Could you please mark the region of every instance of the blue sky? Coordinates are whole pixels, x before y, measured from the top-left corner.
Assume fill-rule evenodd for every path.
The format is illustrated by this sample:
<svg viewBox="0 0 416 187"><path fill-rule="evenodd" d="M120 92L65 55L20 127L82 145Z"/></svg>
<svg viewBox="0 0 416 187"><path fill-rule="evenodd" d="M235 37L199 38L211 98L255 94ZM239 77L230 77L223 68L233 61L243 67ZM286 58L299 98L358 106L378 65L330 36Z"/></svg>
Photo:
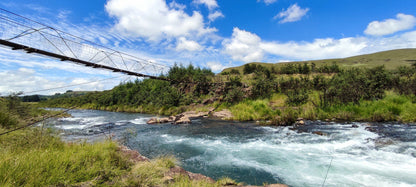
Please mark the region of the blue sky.
<svg viewBox="0 0 416 187"><path fill-rule="evenodd" d="M273 63L288 61L339 58L401 48L416 48L416 0L367 0L363 1L347 0L224 0L108 0L73 0L69 1L51 0L2 0L0 4L1 8L20 14L70 33L114 49L169 66L175 63L191 64L210 68L215 72L220 72L223 68L241 65L249 62L258 61ZM40 94L51 94L68 90L100 90L109 89L123 81L130 80L134 78L106 71L99 71L52 59L15 52L5 48L0 48L0 94L5 95L13 92L22 91L26 92L88 82L115 77L120 77L105 81L42 92Z"/></svg>

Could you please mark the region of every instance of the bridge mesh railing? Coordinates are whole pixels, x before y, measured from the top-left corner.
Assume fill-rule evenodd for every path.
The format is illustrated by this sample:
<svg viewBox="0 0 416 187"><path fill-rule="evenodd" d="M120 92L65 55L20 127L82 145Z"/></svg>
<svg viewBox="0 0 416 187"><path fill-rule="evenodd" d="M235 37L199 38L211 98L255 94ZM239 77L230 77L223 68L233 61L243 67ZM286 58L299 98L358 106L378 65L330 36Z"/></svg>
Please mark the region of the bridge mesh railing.
<svg viewBox="0 0 416 187"><path fill-rule="evenodd" d="M168 71L169 67L164 65L140 58L118 51L106 47L62 31L49 26L0 8L0 39L22 45L60 55L89 62L94 64L106 66L131 72L137 72L141 74L153 76L158 76Z"/></svg>

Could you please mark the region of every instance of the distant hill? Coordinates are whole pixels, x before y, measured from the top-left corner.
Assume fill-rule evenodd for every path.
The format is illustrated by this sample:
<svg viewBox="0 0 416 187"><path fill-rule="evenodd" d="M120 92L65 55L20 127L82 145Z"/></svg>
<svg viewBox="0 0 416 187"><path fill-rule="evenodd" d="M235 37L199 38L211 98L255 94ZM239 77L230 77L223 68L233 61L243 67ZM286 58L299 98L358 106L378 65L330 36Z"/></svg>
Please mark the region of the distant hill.
<svg viewBox="0 0 416 187"><path fill-rule="evenodd" d="M305 63L315 63L317 67L327 64L337 63L340 67L344 68L355 67L363 67L370 68L383 65L388 69L395 69L400 66L408 66L412 64L412 63L416 63L416 49L402 49L386 51L369 54L337 59L314 60L308 61L289 62L281 63L274 63L252 62L255 64L260 64L264 66L269 68L273 67L277 68L282 65L290 63L296 63L294 64ZM236 69L242 72L244 64L243 66L234 67L228 68L223 70L223 72L228 72L232 69Z"/></svg>

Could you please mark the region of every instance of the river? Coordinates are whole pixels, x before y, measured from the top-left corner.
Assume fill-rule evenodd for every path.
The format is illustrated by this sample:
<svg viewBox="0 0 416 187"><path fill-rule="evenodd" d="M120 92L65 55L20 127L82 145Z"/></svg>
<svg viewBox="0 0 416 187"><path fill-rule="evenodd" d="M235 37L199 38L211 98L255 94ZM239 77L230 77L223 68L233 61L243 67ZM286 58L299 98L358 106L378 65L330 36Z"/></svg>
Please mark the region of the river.
<svg viewBox="0 0 416 187"><path fill-rule="evenodd" d="M65 141L100 141L111 136L130 148L138 151L146 157L152 158L162 155L173 155L180 161L180 165L187 170L196 173L200 173L216 179L226 176L247 184L260 185L267 183L283 183L292 186L322 186L325 180L325 186L416 186L416 126L412 125L392 123L378 123L370 125L366 123L347 123L307 122L305 126L295 131L288 127L267 127L259 126L249 122L233 122L201 118L193 120L192 124L182 125L161 124L157 125L149 125L145 123L152 115L112 112L92 110L70 110L72 117L49 120L46 126L56 129ZM319 131L322 135L312 133Z"/></svg>

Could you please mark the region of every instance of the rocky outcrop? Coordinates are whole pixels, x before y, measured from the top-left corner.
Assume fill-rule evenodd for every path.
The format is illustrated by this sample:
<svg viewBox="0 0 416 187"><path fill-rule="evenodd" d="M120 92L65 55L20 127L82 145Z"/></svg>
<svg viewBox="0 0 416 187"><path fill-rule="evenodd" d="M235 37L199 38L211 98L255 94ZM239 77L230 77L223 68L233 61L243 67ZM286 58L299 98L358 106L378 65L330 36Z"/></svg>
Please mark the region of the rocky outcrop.
<svg viewBox="0 0 416 187"><path fill-rule="evenodd" d="M201 174L198 174L187 171L182 168L178 166L172 167L169 171L164 174L164 179L169 182L169 181L174 179L175 177L179 175L184 176L190 179L191 180L201 181L203 180L210 183L215 183L216 181L211 178Z"/></svg>
<svg viewBox="0 0 416 187"><path fill-rule="evenodd" d="M123 156L127 158L132 162L134 163L146 161L150 161L149 159L143 156L139 153L136 151L130 149L125 146L119 146L118 150Z"/></svg>
<svg viewBox="0 0 416 187"><path fill-rule="evenodd" d="M212 115L214 117L219 118L223 120L230 119L234 118L233 117L232 113L229 110L225 109L223 110L222 110L218 112L212 112L211 116Z"/></svg>
<svg viewBox="0 0 416 187"><path fill-rule="evenodd" d="M171 117L159 118L152 118L146 122L148 123L146 124L152 124L167 123L174 122L176 118L174 117L176 116L169 116Z"/></svg>
<svg viewBox="0 0 416 187"><path fill-rule="evenodd" d="M225 120L228 119L232 119L233 117L232 113L228 110L225 109L218 112L213 112L214 108L211 108L209 112L202 112L190 111L184 112L178 115L162 118L152 118L146 122L148 123L146 124L158 124L163 123L182 124L187 124L191 123L191 118L206 117L210 115L213 117L218 118Z"/></svg>
<svg viewBox="0 0 416 187"><path fill-rule="evenodd" d="M175 116L171 116L167 118L152 118L146 122L148 123L146 124L157 124L164 123L181 124L187 124L191 123L191 118L201 117L208 116L208 112L204 112L188 111Z"/></svg>
<svg viewBox="0 0 416 187"><path fill-rule="evenodd" d="M191 123L191 121L188 116L184 115L181 114L181 115L176 116L175 121L174 119L173 124L187 124Z"/></svg>

